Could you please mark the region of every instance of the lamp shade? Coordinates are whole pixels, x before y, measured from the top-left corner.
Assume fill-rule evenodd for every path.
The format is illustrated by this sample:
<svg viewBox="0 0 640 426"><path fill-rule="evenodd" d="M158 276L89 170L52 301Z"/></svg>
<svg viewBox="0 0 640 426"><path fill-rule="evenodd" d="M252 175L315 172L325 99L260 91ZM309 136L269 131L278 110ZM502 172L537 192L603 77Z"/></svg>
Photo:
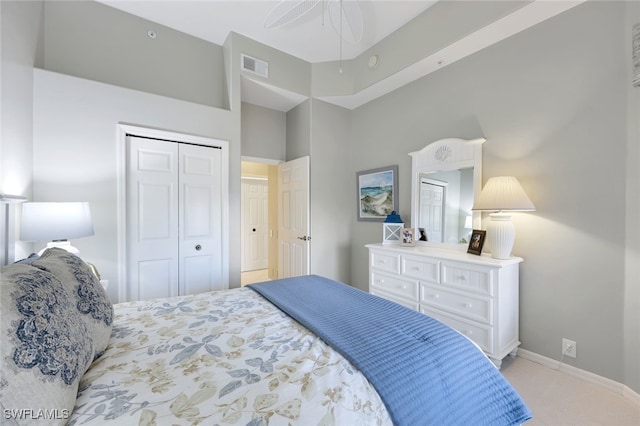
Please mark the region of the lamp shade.
<svg viewBox="0 0 640 426"><path fill-rule="evenodd" d="M90 211L89 202L29 202L22 205L22 215L20 239L24 241L41 241L64 240L89 236L94 234Z"/></svg>
<svg viewBox="0 0 640 426"><path fill-rule="evenodd" d="M535 211L535 207L516 178L511 176L490 177L481 192L480 196L474 202L472 210L495 211Z"/></svg>

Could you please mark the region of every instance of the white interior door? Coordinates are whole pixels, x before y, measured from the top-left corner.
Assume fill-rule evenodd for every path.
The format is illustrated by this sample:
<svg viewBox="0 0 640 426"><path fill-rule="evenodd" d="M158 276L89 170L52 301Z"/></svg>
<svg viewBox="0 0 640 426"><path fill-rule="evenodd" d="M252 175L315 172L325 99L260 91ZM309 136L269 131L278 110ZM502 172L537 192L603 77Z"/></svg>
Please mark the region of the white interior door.
<svg viewBox="0 0 640 426"><path fill-rule="evenodd" d="M228 288L223 272L222 234L223 212L222 154L219 148L209 147L128 136L127 141L127 277L128 289L127 296L129 300L142 300Z"/></svg>
<svg viewBox="0 0 640 426"><path fill-rule="evenodd" d="M268 268L268 181L263 179L243 178L241 183L242 201L242 229L241 227L243 249L242 250L241 268L242 272L262 269Z"/></svg>
<svg viewBox="0 0 640 426"><path fill-rule="evenodd" d="M310 246L309 219L309 157L305 156L279 165L278 180L278 200L279 219L278 236L279 258L279 278L284 278L309 274L309 250Z"/></svg>

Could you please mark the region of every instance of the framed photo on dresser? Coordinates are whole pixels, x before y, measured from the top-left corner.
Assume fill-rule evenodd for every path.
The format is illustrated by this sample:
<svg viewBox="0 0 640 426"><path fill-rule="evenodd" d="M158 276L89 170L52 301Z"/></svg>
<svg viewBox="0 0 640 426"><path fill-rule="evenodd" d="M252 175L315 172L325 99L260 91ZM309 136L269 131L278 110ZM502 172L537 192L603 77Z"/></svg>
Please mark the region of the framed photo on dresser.
<svg viewBox="0 0 640 426"><path fill-rule="evenodd" d="M415 246L416 244L415 234L415 230L412 228L403 228L402 233L401 244L404 246Z"/></svg>
<svg viewBox="0 0 640 426"><path fill-rule="evenodd" d="M469 246L467 252L468 253L477 255L481 255L482 250L484 243L486 235L486 230L473 230L470 239Z"/></svg>

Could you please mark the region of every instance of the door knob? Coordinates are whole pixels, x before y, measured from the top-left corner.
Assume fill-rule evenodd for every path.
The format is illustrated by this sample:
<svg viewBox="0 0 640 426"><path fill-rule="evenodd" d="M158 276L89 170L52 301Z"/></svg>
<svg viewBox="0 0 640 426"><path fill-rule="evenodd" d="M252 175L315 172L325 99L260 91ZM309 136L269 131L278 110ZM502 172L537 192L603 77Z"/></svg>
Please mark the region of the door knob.
<svg viewBox="0 0 640 426"><path fill-rule="evenodd" d="M195 250L200 251L202 248L203 247L199 244L198 243L195 247Z"/></svg>
<svg viewBox="0 0 640 426"><path fill-rule="evenodd" d="M305 236L301 237L296 237L299 239L305 241L307 241L311 240L311 237L309 236Z"/></svg>

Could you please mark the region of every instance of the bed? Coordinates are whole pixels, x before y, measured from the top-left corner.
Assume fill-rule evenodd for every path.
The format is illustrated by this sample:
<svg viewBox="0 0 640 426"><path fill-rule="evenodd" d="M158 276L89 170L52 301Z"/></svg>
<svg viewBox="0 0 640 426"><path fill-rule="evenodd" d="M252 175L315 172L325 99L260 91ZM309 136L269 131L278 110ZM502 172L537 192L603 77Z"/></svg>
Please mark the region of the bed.
<svg viewBox="0 0 640 426"><path fill-rule="evenodd" d="M3 267L1 293L2 334L0 392L4 421L9 424L138 425L337 425L520 424L532 417L528 407L495 367L468 339L434 319L319 275L272 281L237 289L113 305L88 266L77 257L59 249L49 249L38 259Z"/></svg>

